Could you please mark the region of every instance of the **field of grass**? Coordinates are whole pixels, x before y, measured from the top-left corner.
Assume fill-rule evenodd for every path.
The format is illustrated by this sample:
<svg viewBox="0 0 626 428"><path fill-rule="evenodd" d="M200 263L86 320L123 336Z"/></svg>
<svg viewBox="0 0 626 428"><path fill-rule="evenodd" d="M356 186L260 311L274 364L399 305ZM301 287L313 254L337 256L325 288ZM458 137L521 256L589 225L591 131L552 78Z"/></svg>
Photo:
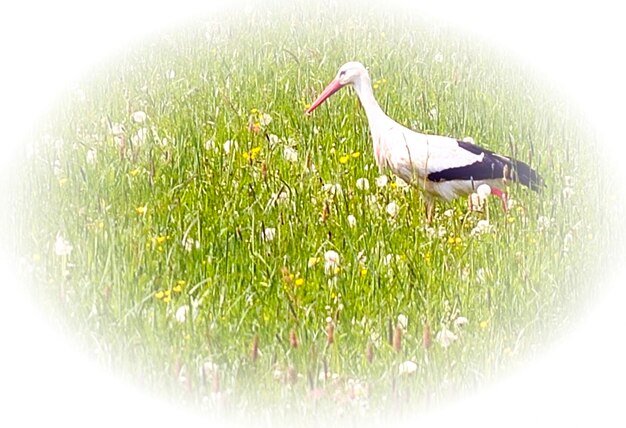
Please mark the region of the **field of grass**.
<svg viewBox="0 0 626 428"><path fill-rule="evenodd" d="M574 323L577 309L593 294L589 279L602 274L601 248L609 241L611 218L603 207L611 198L598 175L593 136L575 111L547 85L537 81L524 66L444 27L391 12L364 8L358 15L350 8L270 4L263 9L251 7L234 15L207 17L129 48L77 84L43 121L24 159L18 228L35 299L88 353L112 371L176 400L210 412L262 414L270 423L289 413L335 415L400 414L470 392L521 364ZM388 171L386 185L375 165L365 117L352 90L342 91L308 117L303 112L335 74L340 64L356 59L368 66L379 102L391 117L422 132L473 138L481 146L531 162L548 184L540 195L512 185L513 209L504 214L495 198L481 211L468 212L467 199L438 205L432 227L425 224L424 205L418 190L403 187ZM479 232L475 226L487 218L491 227Z"/></svg>

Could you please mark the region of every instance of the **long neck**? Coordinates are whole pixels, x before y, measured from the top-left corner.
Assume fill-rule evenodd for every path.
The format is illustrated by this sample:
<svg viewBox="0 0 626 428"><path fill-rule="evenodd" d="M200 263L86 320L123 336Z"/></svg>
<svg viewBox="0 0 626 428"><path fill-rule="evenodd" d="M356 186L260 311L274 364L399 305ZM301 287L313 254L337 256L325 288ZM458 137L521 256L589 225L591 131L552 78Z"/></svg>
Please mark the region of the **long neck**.
<svg viewBox="0 0 626 428"><path fill-rule="evenodd" d="M367 116L370 128L373 132L384 122L390 120L388 116L383 111L374 97L370 77L366 74L362 74L354 83L354 88L365 111Z"/></svg>

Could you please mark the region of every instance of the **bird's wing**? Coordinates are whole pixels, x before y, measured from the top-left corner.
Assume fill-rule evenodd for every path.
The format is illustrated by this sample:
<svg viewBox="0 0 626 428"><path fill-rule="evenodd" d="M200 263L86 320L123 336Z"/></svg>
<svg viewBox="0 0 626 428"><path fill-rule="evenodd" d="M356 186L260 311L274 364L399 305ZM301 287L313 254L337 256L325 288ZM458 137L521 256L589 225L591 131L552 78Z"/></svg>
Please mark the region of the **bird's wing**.
<svg viewBox="0 0 626 428"><path fill-rule="evenodd" d="M436 182L454 180L471 180L475 181L496 179L500 179L516 181L536 191L543 185L543 178L527 164L521 161L500 155L469 142L448 138L453 141L447 144L453 149L448 153L456 158L459 162L452 162L446 167L430 170L427 179ZM473 160L471 155L476 156Z"/></svg>
<svg viewBox="0 0 626 428"><path fill-rule="evenodd" d="M403 127L399 126L389 130L384 134L387 160L390 167L394 172L406 181L412 181L417 178L421 179L428 178L433 174L443 174L437 181L448 179L453 181L455 174L453 170L459 171L469 166L481 164L485 158L485 154L467 150L459 146L458 141L452 138L418 133ZM444 171L452 171L450 178L446 178Z"/></svg>

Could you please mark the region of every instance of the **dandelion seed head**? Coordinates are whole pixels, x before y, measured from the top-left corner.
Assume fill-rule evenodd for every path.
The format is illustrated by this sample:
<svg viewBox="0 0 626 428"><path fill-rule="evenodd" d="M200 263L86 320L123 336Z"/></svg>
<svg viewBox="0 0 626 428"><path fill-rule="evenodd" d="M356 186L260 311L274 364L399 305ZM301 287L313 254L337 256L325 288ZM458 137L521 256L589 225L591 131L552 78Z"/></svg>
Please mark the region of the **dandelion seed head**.
<svg viewBox="0 0 626 428"><path fill-rule="evenodd" d="M95 149L91 149L87 151L86 156L86 163L92 165L96 163L97 157L97 150Z"/></svg>
<svg viewBox="0 0 626 428"><path fill-rule="evenodd" d="M226 140L223 145L223 149L224 153L228 154L232 151L236 151L238 147L238 142L234 140Z"/></svg>
<svg viewBox="0 0 626 428"><path fill-rule="evenodd" d="M462 316L458 316L454 321L454 325L459 326L459 327L467 325L469 322L469 321L466 317Z"/></svg>
<svg viewBox="0 0 626 428"><path fill-rule="evenodd" d="M68 240L67 240L58 232L54 244L54 253L58 256L69 256L73 249L73 247Z"/></svg>
<svg viewBox="0 0 626 428"><path fill-rule="evenodd" d="M148 133L148 129L144 127L139 129L138 129L136 133L131 137L131 144L134 146L141 146L147 141Z"/></svg>
<svg viewBox="0 0 626 428"><path fill-rule="evenodd" d="M357 178L356 185L357 189L365 191L369 190L370 186L369 182L367 178L359 178L358 180Z"/></svg>
<svg viewBox="0 0 626 428"><path fill-rule="evenodd" d="M398 369L398 373L401 375L408 375L412 374L416 372L418 368L418 366L415 362L408 360L399 364Z"/></svg>
<svg viewBox="0 0 626 428"><path fill-rule="evenodd" d="M388 181L388 177L385 175L380 175L380 176L376 178L376 186L380 188L384 187L387 185Z"/></svg>
<svg viewBox="0 0 626 428"><path fill-rule="evenodd" d="M403 314L399 314L397 318L398 325L402 328L406 330L406 329L408 325L408 318L407 316Z"/></svg>
<svg viewBox="0 0 626 428"><path fill-rule="evenodd" d="M187 319L187 315L189 311L189 306L185 305L183 305L176 310L175 315L175 319L180 323L185 323Z"/></svg>
<svg viewBox="0 0 626 428"><path fill-rule="evenodd" d="M332 274L336 274L337 270L340 266L340 256L335 250L329 250L324 253L324 270L327 275Z"/></svg>
<svg viewBox="0 0 626 428"><path fill-rule="evenodd" d="M387 213L390 217L395 218L397 215L399 210L398 205L394 202L392 201L387 205L386 210Z"/></svg>
<svg viewBox="0 0 626 428"><path fill-rule="evenodd" d="M436 335L435 339L443 348L447 348L454 342L458 339L458 336L456 335L444 326Z"/></svg>
<svg viewBox="0 0 626 428"><path fill-rule="evenodd" d="M286 161L291 162L297 162L298 160L298 152L294 148L287 146L285 146L283 150L283 157Z"/></svg>
<svg viewBox="0 0 626 428"><path fill-rule="evenodd" d="M131 117L134 122L137 123L143 123L145 122L147 118L147 114L143 111L137 111L133 113Z"/></svg>
<svg viewBox="0 0 626 428"><path fill-rule="evenodd" d="M491 188L488 184L484 183L480 185L479 185L476 191L482 203L482 201L483 201L492 193Z"/></svg>
<svg viewBox="0 0 626 428"><path fill-rule="evenodd" d="M262 237L263 241L268 242L273 241L275 237L276 233L276 228L272 228L268 227L264 229L262 233Z"/></svg>

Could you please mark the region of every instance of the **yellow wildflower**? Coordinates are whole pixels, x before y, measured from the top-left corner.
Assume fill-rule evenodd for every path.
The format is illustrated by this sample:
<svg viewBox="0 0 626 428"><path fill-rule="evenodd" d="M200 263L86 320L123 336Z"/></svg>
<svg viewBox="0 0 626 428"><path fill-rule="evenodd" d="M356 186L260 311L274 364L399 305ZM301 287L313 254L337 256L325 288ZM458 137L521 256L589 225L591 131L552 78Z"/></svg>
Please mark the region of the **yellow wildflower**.
<svg viewBox="0 0 626 428"><path fill-rule="evenodd" d="M155 294L155 298L159 300L163 299L164 295L164 292L162 291L157 291Z"/></svg>
<svg viewBox="0 0 626 428"><path fill-rule="evenodd" d="M305 282L303 278L298 278L295 280L295 284L296 286L300 286L304 285L304 281Z"/></svg>
<svg viewBox="0 0 626 428"><path fill-rule="evenodd" d="M132 177L136 177L141 172L139 168L136 168L130 171L129 172L129 173Z"/></svg>
<svg viewBox="0 0 626 428"><path fill-rule="evenodd" d="M365 267L361 267L360 272L361 277L365 277L367 275L368 269Z"/></svg>
<svg viewBox="0 0 626 428"><path fill-rule="evenodd" d="M485 329L487 328L489 323L488 320L485 320L481 321L479 325L481 329Z"/></svg>
<svg viewBox="0 0 626 428"><path fill-rule="evenodd" d="M308 261L308 267L311 268L317 265L320 261L321 260L320 257L310 257Z"/></svg>
<svg viewBox="0 0 626 428"><path fill-rule="evenodd" d="M260 152L261 151L261 147L255 147L250 150L242 154L243 158L247 161L252 160L254 160Z"/></svg>
<svg viewBox="0 0 626 428"><path fill-rule="evenodd" d="M348 155L344 155L339 158L339 162L342 164L346 164L348 162L349 158L349 156Z"/></svg>
<svg viewBox="0 0 626 428"><path fill-rule="evenodd" d="M143 206L136 207L135 210L139 215L145 215L147 211L147 204Z"/></svg>
<svg viewBox="0 0 626 428"><path fill-rule="evenodd" d="M358 152L354 152L351 154L352 158L356 158L355 159L359 157L360 156L360 152L356 151Z"/></svg>
<svg viewBox="0 0 626 428"><path fill-rule="evenodd" d="M58 180L60 186L64 186L68 181L68 179L64 177Z"/></svg>
<svg viewBox="0 0 626 428"><path fill-rule="evenodd" d="M178 280L172 290L173 291L177 293L181 293L183 289L183 288L186 284L186 281L182 280Z"/></svg>

